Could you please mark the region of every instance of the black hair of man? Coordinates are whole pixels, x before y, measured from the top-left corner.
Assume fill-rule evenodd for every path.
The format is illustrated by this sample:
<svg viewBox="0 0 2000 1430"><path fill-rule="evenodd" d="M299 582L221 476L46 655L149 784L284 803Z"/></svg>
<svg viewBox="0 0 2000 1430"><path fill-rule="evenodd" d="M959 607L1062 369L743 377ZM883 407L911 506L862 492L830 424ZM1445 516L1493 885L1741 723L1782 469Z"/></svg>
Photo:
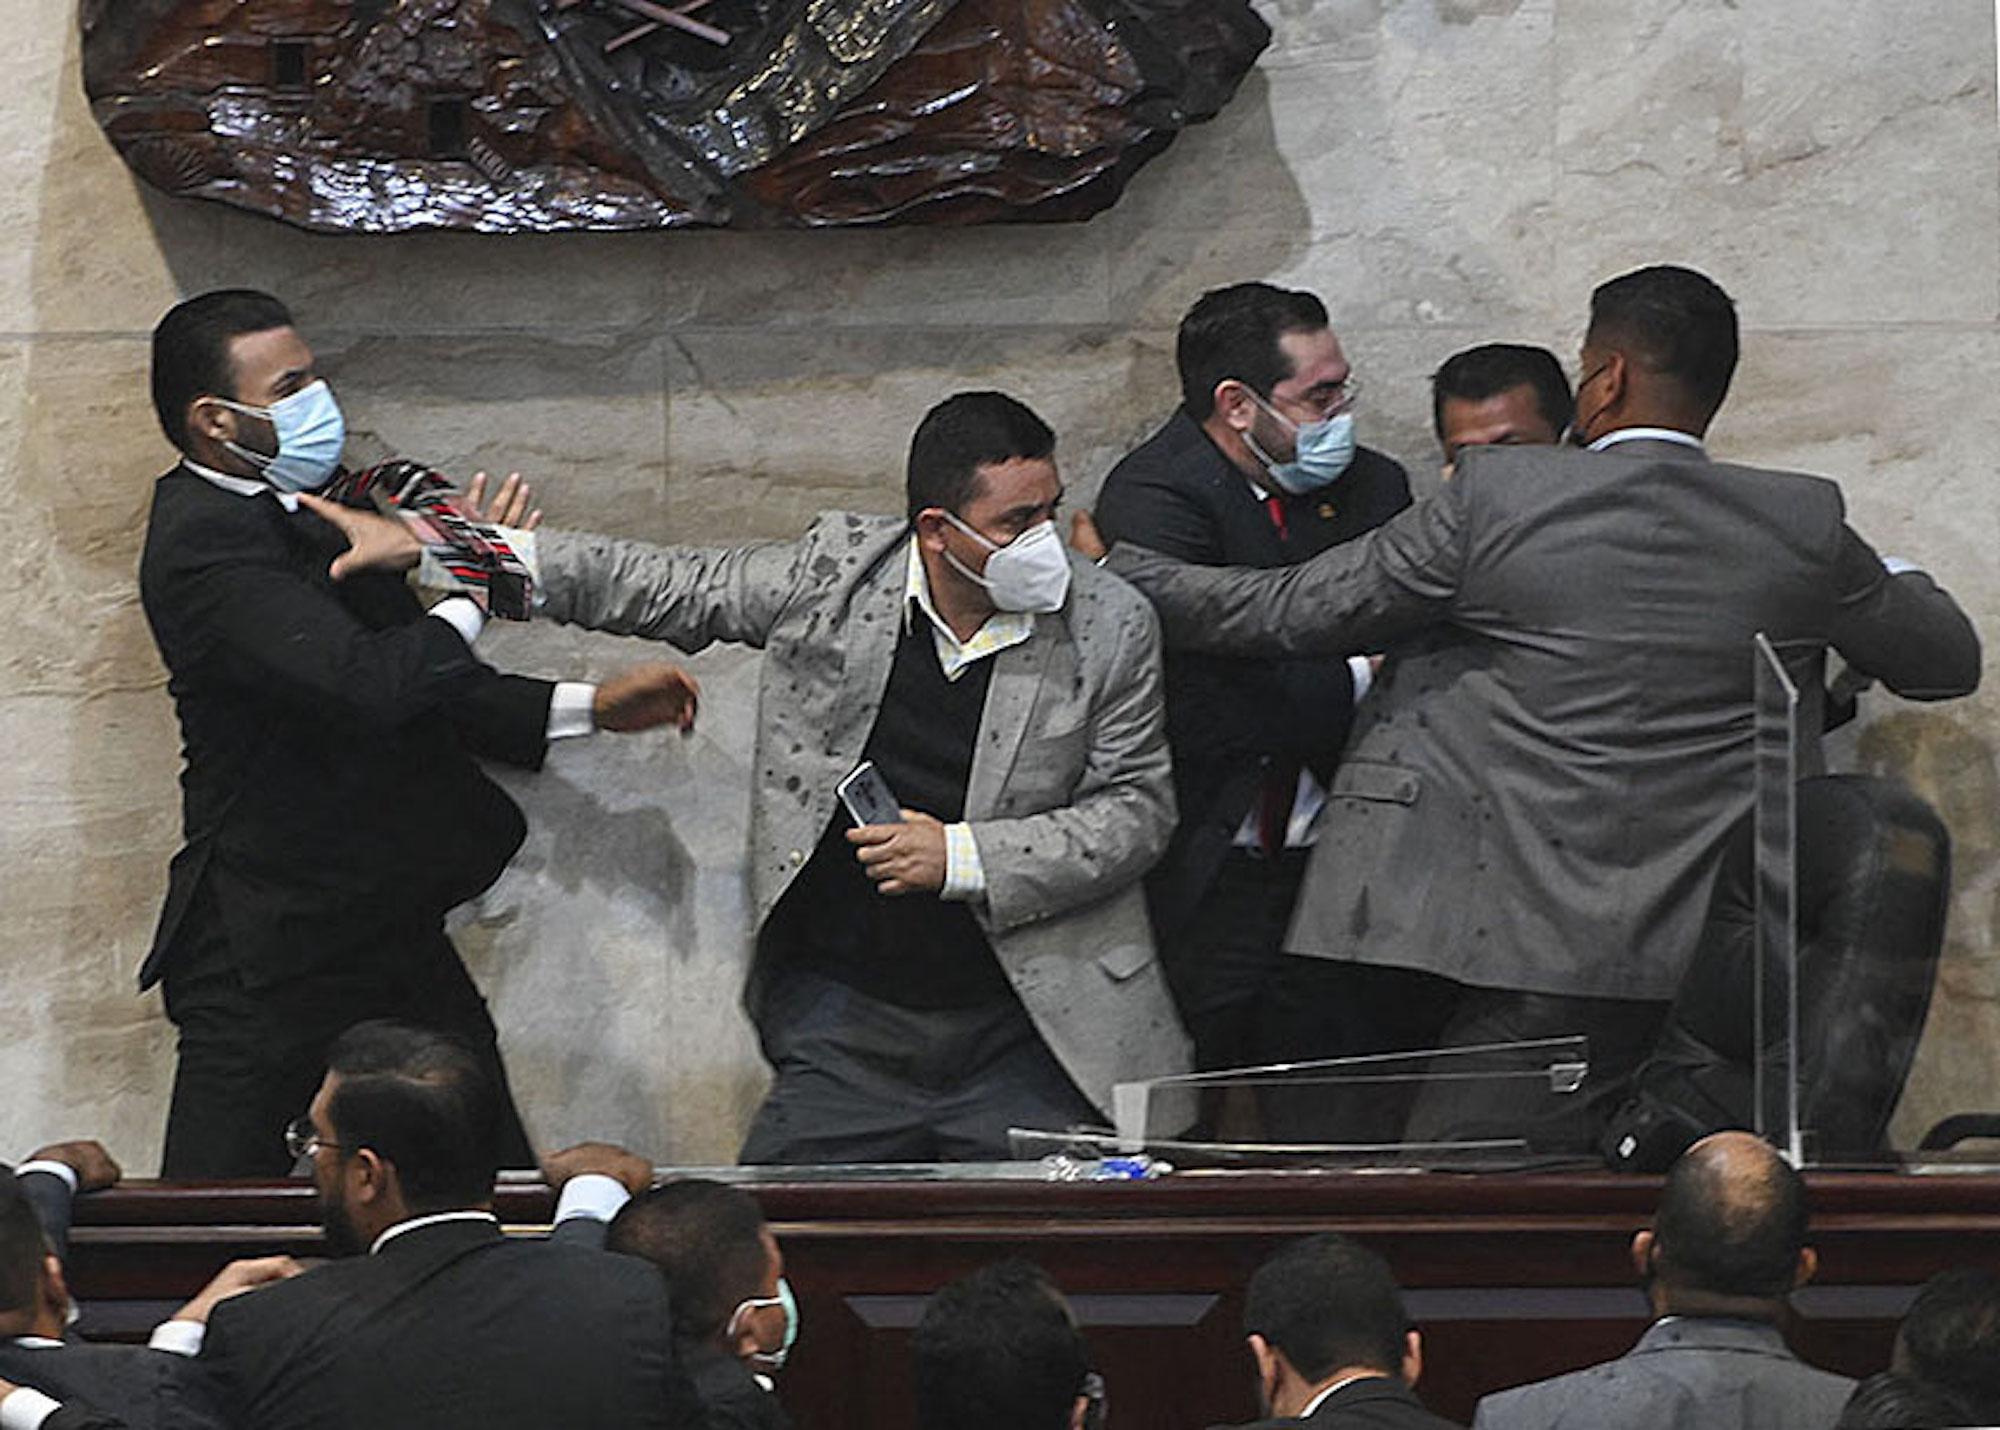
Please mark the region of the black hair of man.
<svg viewBox="0 0 2000 1430"><path fill-rule="evenodd" d="M1804 1183L1797 1171L1768 1146L1750 1150L1748 1139L1737 1139L1727 1147L1704 1141L1689 1149L1670 1168L1654 1220L1656 1274L1666 1288L1776 1301L1792 1291L1808 1229L1809 1214Z"/></svg>
<svg viewBox="0 0 2000 1430"><path fill-rule="evenodd" d="M229 345L240 336L294 326L292 315L278 299L253 289L216 290L184 301L169 311L156 326L152 339L151 386L156 416L168 440L183 453L190 449L186 418L189 405L203 394L234 398L237 389Z"/></svg>
<svg viewBox="0 0 2000 1430"><path fill-rule="evenodd" d="M978 468L1018 459L1039 460L1051 457L1055 444L1055 433L1029 407L1013 398L993 390L955 393L926 412L913 435L907 463L906 488L909 517L934 507L957 514L977 495Z"/></svg>
<svg viewBox="0 0 2000 1430"><path fill-rule="evenodd" d="M1834 1430L1946 1430L1975 1423L1969 1408L1944 1388L1889 1370L1867 1377L1857 1385L1835 1424Z"/></svg>
<svg viewBox="0 0 2000 1430"><path fill-rule="evenodd" d="M1259 1336L1281 1353L1304 1382L1314 1385L1340 1369L1362 1366L1392 1376L1400 1374L1411 1323L1394 1277L1380 1256L1340 1233L1323 1233L1292 1242L1268 1258L1253 1275L1245 1295L1244 1334Z"/></svg>
<svg viewBox="0 0 2000 1430"><path fill-rule="evenodd" d="M661 1271L675 1314L675 1334L691 1340L707 1340L722 1334L737 1306L760 1293L769 1259L762 1237L766 1221L756 1200L742 1189L706 1179L685 1179L666 1183L638 1194L619 1211L607 1229L606 1249L646 1259Z"/></svg>
<svg viewBox="0 0 2000 1430"><path fill-rule="evenodd" d="M1493 343L1473 347L1451 355L1432 377L1434 431L1441 443L1444 438L1443 410L1448 398L1478 403L1525 385L1533 390L1538 412L1556 435L1568 428L1575 413L1572 391L1559 359L1547 349L1524 344Z"/></svg>
<svg viewBox="0 0 2000 1430"><path fill-rule="evenodd" d="M1247 282L1205 292L1182 319L1177 335L1177 360L1184 406L1195 422L1205 421L1213 412L1215 387L1234 378L1267 399L1275 386L1293 375L1293 364L1279 344L1290 333L1321 331L1330 325L1326 305L1314 294L1258 282Z"/></svg>
<svg viewBox="0 0 2000 1430"><path fill-rule="evenodd" d="M1947 1390L1966 1403L1981 1425L2000 1424L2000 1276L1981 1268L1964 1267L1936 1275L1921 1288L1897 1333L1898 1368Z"/></svg>
<svg viewBox="0 0 2000 1430"><path fill-rule="evenodd" d="M403 1200L414 1216L467 1208L490 1202L498 1165L497 1146L501 1101L493 1072L466 1044L446 1034L388 1019L355 1024L337 1040L328 1056L328 1071L336 1080L327 1107L333 1142L345 1158L369 1148L395 1169Z"/></svg>
<svg viewBox="0 0 2000 1430"><path fill-rule="evenodd" d="M32 1206L11 1169L0 1167L0 1315L33 1310L44 1260L50 1253L48 1241Z"/></svg>
<svg viewBox="0 0 2000 1430"><path fill-rule="evenodd" d="M1067 1430L1076 1400L1083 1393L1090 1366L1087 1348L1060 1290L1040 1267L1014 1259L992 1264L939 1290L931 1299L915 1329L913 1344L918 1430Z"/></svg>
<svg viewBox="0 0 2000 1430"><path fill-rule="evenodd" d="M1704 421L1720 408L1729 388L1739 356L1738 320L1732 299L1713 280L1689 268L1661 265L1636 270L1605 282L1593 292L1586 345L1617 350L1649 371L1672 382Z"/></svg>

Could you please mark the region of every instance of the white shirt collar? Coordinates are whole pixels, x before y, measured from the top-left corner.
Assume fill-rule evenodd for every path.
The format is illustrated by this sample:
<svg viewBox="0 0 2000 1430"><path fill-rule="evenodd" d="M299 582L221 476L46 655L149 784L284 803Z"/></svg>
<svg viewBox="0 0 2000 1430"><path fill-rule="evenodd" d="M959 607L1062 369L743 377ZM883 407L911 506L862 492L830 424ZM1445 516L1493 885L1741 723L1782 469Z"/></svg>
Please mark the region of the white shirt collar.
<svg viewBox="0 0 2000 1430"><path fill-rule="evenodd" d="M224 490L240 496L253 497L267 493L273 495L288 512L296 512L299 505L297 494L280 491L261 481L231 475L197 463L184 456L180 464L194 474Z"/></svg>
<svg viewBox="0 0 2000 1430"><path fill-rule="evenodd" d="M1641 440L1666 442L1684 446L1705 453L1705 445L1701 439L1687 432L1657 427L1639 426L1615 430L1602 436L1589 444L1589 450L1599 452L1621 443Z"/></svg>
<svg viewBox="0 0 2000 1430"><path fill-rule="evenodd" d="M430 1226L452 1222L483 1221L498 1227L498 1218L492 1212L476 1210L458 1210L416 1217L392 1226L380 1234L371 1245L369 1254L374 1255L388 1242L406 1233Z"/></svg>
<svg viewBox="0 0 2000 1430"><path fill-rule="evenodd" d="M1337 1380L1323 1389L1299 1411L1298 1419L1309 1419L1323 1403L1340 1390L1351 1384L1369 1378L1388 1378L1380 1372L1366 1371Z"/></svg>
<svg viewBox="0 0 2000 1430"><path fill-rule="evenodd" d="M64 1343L58 1340L36 1336L20 1336L12 1338L12 1343L23 1348L34 1349L54 1349L63 1348Z"/></svg>

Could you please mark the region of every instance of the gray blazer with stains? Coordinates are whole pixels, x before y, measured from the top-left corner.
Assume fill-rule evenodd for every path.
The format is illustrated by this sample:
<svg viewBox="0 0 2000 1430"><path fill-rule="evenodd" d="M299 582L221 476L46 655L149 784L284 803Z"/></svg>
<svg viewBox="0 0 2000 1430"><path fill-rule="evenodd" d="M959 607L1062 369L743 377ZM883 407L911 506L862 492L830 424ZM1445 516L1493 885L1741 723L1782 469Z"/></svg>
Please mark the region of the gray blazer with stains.
<svg viewBox="0 0 2000 1430"><path fill-rule="evenodd" d="M986 876L987 898L974 909L1002 965L1044 1039L1085 1095L1108 1112L1113 1083L1187 1071L1190 1054L1155 957L1139 880L1164 849L1175 820L1165 733L1157 624L1147 603L1120 580L1074 559L1071 593L1061 612L1037 616L1033 638L996 656L964 806ZM908 524L894 518L825 514L798 541L719 549L661 547L582 534L542 533L538 547L545 616L598 630L662 640L690 652L722 639L763 649L752 790L750 876L760 928L834 816L837 783L856 766L882 703L902 616ZM753 966L744 1001L753 1021L761 1017L761 970Z"/></svg>
<svg viewBox="0 0 2000 1430"><path fill-rule="evenodd" d="M1286 947L1310 956L1429 970L1471 985L1604 998L1671 999L1698 939L1727 831L1752 802L1753 636L1762 631L1803 661L1801 688L1819 692L1827 647L1907 698L1934 699L1969 693L1980 681L1980 643L1962 610L1923 573L1892 574L1845 522L1840 488L1822 478L1715 463L1697 449L1636 439L1599 454L1544 446L1471 449L1451 484L1375 531L1299 565L1273 570L1192 566L1120 544L1109 563L1156 602L1169 646L1252 655L1366 652L1403 640L1358 715L1323 818ZM1801 716L1808 732L1819 729L1816 707Z"/></svg>

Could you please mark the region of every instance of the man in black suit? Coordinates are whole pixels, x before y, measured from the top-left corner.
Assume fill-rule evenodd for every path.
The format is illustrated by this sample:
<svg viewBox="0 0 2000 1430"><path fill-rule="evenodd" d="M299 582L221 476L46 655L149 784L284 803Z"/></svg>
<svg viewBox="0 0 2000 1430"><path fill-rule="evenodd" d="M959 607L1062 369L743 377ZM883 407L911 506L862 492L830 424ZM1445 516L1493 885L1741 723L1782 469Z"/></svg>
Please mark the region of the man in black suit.
<svg viewBox="0 0 2000 1430"><path fill-rule="evenodd" d="M673 666L646 666L597 688L499 675L472 652L485 615L475 600L454 596L426 611L400 578L367 573L334 585L328 569L345 542L296 500L334 477L345 436L342 416L284 306L260 293L224 290L180 303L154 331L152 384L158 419L184 459L157 484L140 572L141 599L165 665L182 732L185 846L171 864L168 896L139 983L161 983L181 1044L162 1170L169 1178L281 1175L291 1167L280 1134L318 1084L325 1049L344 1028L369 1017L397 1015L456 1032L482 1052L503 1089L502 1163L534 1165L506 1086L490 1016L443 929L445 912L493 883L525 835L521 812L472 757L538 768L553 737L692 720L693 684ZM526 504L513 492L499 503L512 521Z"/></svg>
<svg viewBox="0 0 2000 1430"><path fill-rule="evenodd" d="M1411 1390L1422 1371L1422 1343L1405 1310L1399 1288L1382 1258L1338 1233L1326 1233L1291 1243L1262 1263L1246 1291L1244 1326L1258 1375L1260 1402L1267 1417L1249 1430L1301 1425L1333 1430L1455 1430L1452 1424L1427 1410Z"/></svg>
<svg viewBox="0 0 2000 1430"><path fill-rule="evenodd" d="M790 1423L774 1393L770 1373L782 1368L798 1333L798 1312L784 1273L783 1254L755 1199L743 1189L707 1180L684 1178L638 1193L610 1222L607 1249L649 1261L660 1270L676 1312L679 1355L707 1412L711 1430L788 1430Z"/></svg>
<svg viewBox="0 0 2000 1430"><path fill-rule="evenodd" d="M1965 1266L1938 1274L1923 1286L1898 1330L1892 1366L1901 1374L1944 1390L1964 1403L1972 1412L1968 1423L2000 1426L2000 1275L1986 1268Z"/></svg>
<svg viewBox="0 0 2000 1430"><path fill-rule="evenodd" d="M1103 1430L1104 1389L1091 1364L1087 1346L1065 1297L1044 1271L1027 1261L1010 1260L991 1264L942 1288L929 1300L912 1337L918 1430Z"/></svg>
<svg viewBox="0 0 2000 1430"><path fill-rule="evenodd" d="M76 1142L43 1149L12 1172L0 1167L0 1377L26 1393L18 1406L0 1406L0 1424L12 1430L33 1420L27 1409L50 1414L45 1427L92 1422L90 1415L108 1417L135 1430L204 1430L221 1425L206 1401L190 1355L213 1308L226 1298L296 1274L299 1268L286 1256L231 1263L200 1293L155 1330L149 1345L95 1344L66 1337L72 1309L60 1248L66 1246L73 1195L116 1184L119 1169L96 1142ZM56 1420L52 1402L65 1406L64 1419Z"/></svg>
<svg viewBox="0 0 2000 1430"><path fill-rule="evenodd" d="M703 1424L702 1412L675 1358L667 1293L655 1271L638 1261L561 1241L508 1239L492 1212L494 1126L502 1114L501 1093L488 1062L445 1035L394 1023L372 1022L348 1030L329 1053L328 1072L296 1140L310 1159L329 1244L350 1254L258 1294L254 1306L223 1305L212 1315L200 1358L229 1421L266 1430L369 1426L373 1430L492 1430L513 1425L666 1430Z"/></svg>
<svg viewBox="0 0 2000 1430"><path fill-rule="evenodd" d="M1382 524L1411 502L1406 473L1393 459L1353 442L1355 381L1322 302L1312 294L1245 282L1209 292L1185 315L1176 344L1183 405L1159 431L1119 462L1105 481L1094 516L1105 540L1132 542L1201 565L1275 567L1297 563ZM1175 650L1165 661L1168 729L1180 823L1146 890L1171 990L1192 1036L1199 1070L1239 1066L1257 1060L1254 1031L1258 1003L1275 971L1328 781L1347 737L1355 700L1372 678L1367 658L1271 659Z"/></svg>

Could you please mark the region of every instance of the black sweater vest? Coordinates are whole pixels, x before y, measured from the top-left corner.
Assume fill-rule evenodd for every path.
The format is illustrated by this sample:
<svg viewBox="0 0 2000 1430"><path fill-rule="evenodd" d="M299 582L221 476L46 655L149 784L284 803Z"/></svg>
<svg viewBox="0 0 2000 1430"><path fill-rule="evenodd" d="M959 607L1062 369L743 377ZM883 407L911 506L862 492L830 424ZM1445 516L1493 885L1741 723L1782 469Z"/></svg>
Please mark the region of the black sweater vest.
<svg viewBox="0 0 2000 1430"><path fill-rule="evenodd" d="M799 966L844 983L870 997L908 1009L978 1008L1011 996L1011 988L968 906L924 892L888 897L877 892L844 835L852 823L842 808L771 917L778 948ZM939 660L932 626L921 612L910 610L906 630L898 642L882 706L865 748L900 804L949 824L962 820L971 765L993 667L993 657L982 659L947 681Z"/></svg>

